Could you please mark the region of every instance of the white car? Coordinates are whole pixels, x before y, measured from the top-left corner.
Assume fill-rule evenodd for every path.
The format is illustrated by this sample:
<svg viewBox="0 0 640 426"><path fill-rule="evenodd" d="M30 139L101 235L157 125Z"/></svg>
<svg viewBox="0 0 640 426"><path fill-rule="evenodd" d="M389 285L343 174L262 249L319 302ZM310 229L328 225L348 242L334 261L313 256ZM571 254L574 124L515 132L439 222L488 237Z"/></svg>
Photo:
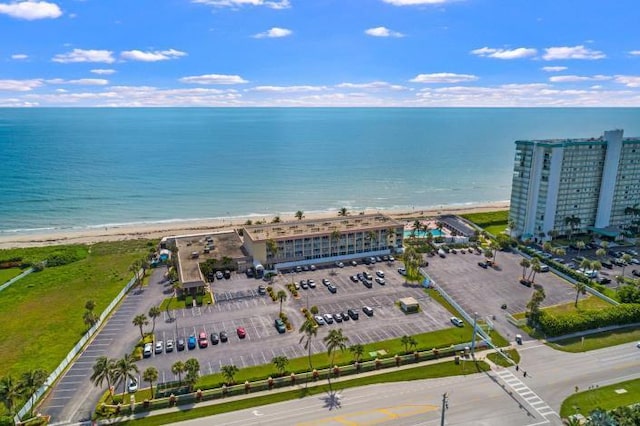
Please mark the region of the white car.
<svg viewBox="0 0 640 426"><path fill-rule="evenodd" d="M131 379L128 386L128 392L131 393L135 393L138 389L138 385L137 380L133 379Z"/></svg>
<svg viewBox="0 0 640 426"><path fill-rule="evenodd" d="M159 341L157 341L155 345L155 353L158 354L162 353L163 351L163 341L161 340Z"/></svg>
<svg viewBox="0 0 640 426"><path fill-rule="evenodd" d="M150 357L151 356L153 351L153 347L151 343L146 343L144 346L143 353L143 357L146 358Z"/></svg>
<svg viewBox="0 0 640 426"><path fill-rule="evenodd" d="M343 268L344 267L344 263L342 262L336 262L336 266L339 268Z"/></svg>
<svg viewBox="0 0 640 426"><path fill-rule="evenodd" d="M383 271L379 270L377 272L376 270L376 275L381 278L384 278L385 276Z"/></svg>
<svg viewBox="0 0 640 426"><path fill-rule="evenodd" d="M451 323L458 327L463 327L464 325L463 321L460 319L456 317L451 317L450 319Z"/></svg>
<svg viewBox="0 0 640 426"><path fill-rule="evenodd" d="M406 276L407 273L405 268L398 268L398 273L401 275Z"/></svg>

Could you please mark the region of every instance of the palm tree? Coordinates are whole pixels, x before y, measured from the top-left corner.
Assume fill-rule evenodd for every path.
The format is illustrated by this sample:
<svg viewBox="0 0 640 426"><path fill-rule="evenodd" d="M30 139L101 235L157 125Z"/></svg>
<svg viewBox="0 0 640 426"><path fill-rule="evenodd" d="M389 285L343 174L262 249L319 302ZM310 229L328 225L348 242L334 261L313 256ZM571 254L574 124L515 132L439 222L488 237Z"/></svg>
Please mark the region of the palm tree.
<svg viewBox="0 0 640 426"><path fill-rule="evenodd" d="M19 383L21 390L22 396L29 396L29 402L31 402L31 413L33 410L33 398L35 393L46 381L48 376L45 370L41 369L34 369L36 370L31 370L24 373L23 374Z"/></svg>
<svg viewBox="0 0 640 426"><path fill-rule="evenodd" d="M349 347L350 353L351 351L354 356L354 360L355 362L359 362L364 352L364 346L360 344L355 344Z"/></svg>
<svg viewBox="0 0 640 426"><path fill-rule="evenodd" d="M522 258L519 264L519 265L523 267L522 275L522 279L525 279L527 269L531 266L531 262L527 259L526 258Z"/></svg>
<svg viewBox="0 0 640 426"><path fill-rule="evenodd" d="M528 280L532 283L534 283L536 274L541 272L542 269L541 266L540 260L537 258L532 258L531 265L531 272Z"/></svg>
<svg viewBox="0 0 640 426"><path fill-rule="evenodd" d="M185 363L186 378L185 379L191 389L198 380L200 368L200 364L198 360L194 358L189 358Z"/></svg>
<svg viewBox="0 0 640 426"><path fill-rule="evenodd" d="M186 373L186 367L183 361L178 361L173 364L171 368L171 372L175 375L178 375L179 380L179 384L181 387L182 381L182 375L185 371Z"/></svg>
<svg viewBox="0 0 640 426"><path fill-rule="evenodd" d="M576 247L578 250L578 254L580 254L581 250L585 248L586 245L585 244L583 241L579 241L577 242L576 243Z"/></svg>
<svg viewBox="0 0 640 426"><path fill-rule="evenodd" d="M490 244L490 247L493 253L493 262L495 265L496 255L497 257L497 252L500 248L500 246L496 241L492 241Z"/></svg>
<svg viewBox="0 0 640 426"><path fill-rule="evenodd" d="M632 259L631 255L625 253L621 258L621 259L624 263L622 266L622 275L624 278L625 273L625 269Z"/></svg>
<svg viewBox="0 0 640 426"><path fill-rule="evenodd" d="M335 357L336 349L338 349L342 352L346 349L346 345L349 339L343 335L342 328L338 329L334 329L330 330L327 336L323 340L327 348L327 352L330 358L330 367L334 365L334 361ZM331 392L331 383L330 379L331 375L330 374L327 376L329 385Z"/></svg>
<svg viewBox="0 0 640 426"><path fill-rule="evenodd" d="M604 259L606 255L606 251L604 248L600 248L596 250L595 255L600 259Z"/></svg>
<svg viewBox="0 0 640 426"><path fill-rule="evenodd" d="M266 244L267 252L267 258L271 258L273 264L279 250L277 242L276 241L272 239L268 239L265 244Z"/></svg>
<svg viewBox="0 0 640 426"><path fill-rule="evenodd" d="M148 325L148 320L146 315L144 314L139 314L135 316L132 322L134 326L138 326L140 330L141 338L144 339L144 337L143 326Z"/></svg>
<svg viewBox="0 0 640 426"><path fill-rule="evenodd" d="M135 281L134 286L140 286L142 282L140 274L140 271L142 267L142 263L140 260L136 260L131 264L129 268L129 272L133 272Z"/></svg>
<svg viewBox="0 0 640 426"><path fill-rule="evenodd" d="M562 248L558 248L554 250L554 254L557 256L561 257L566 255L566 250Z"/></svg>
<svg viewBox="0 0 640 426"><path fill-rule="evenodd" d="M412 227L411 234L412 238L415 238L415 234L422 229L422 224L420 220L416 219L413 224Z"/></svg>
<svg viewBox="0 0 640 426"><path fill-rule="evenodd" d="M287 300L287 293L283 290L279 290L276 295L276 297L280 302L280 315L282 315L282 308L283 302Z"/></svg>
<svg viewBox="0 0 640 426"><path fill-rule="evenodd" d="M153 386L153 382L157 382L158 380L159 375L158 371L155 367L151 366L147 368L143 372L142 376L143 380L150 383L151 393L151 399L155 398L154 397Z"/></svg>
<svg viewBox="0 0 640 426"><path fill-rule="evenodd" d="M153 334L155 330L156 318L157 318L161 315L161 311L159 307L160 306L153 306L149 309L148 313L148 317L152 319L152 329L151 334Z"/></svg>
<svg viewBox="0 0 640 426"><path fill-rule="evenodd" d="M340 216L344 217L348 215L348 211L346 207L343 207L339 209L338 216Z"/></svg>
<svg viewBox="0 0 640 426"><path fill-rule="evenodd" d="M408 353L409 351L409 347L413 347L417 346L417 342L413 337L408 335L405 335L401 337L401 343L404 347L405 348L405 352Z"/></svg>
<svg viewBox="0 0 640 426"><path fill-rule="evenodd" d="M575 285L576 287L576 297L574 307L577 308L578 299L580 294L586 294L586 285L583 283L579 281L577 281Z"/></svg>
<svg viewBox="0 0 640 426"><path fill-rule="evenodd" d="M89 311L93 311L94 310L96 305L94 301L92 300L88 300L85 304L85 309Z"/></svg>
<svg viewBox="0 0 640 426"><path fill-rule="evenodd" d="M366 238L370 243L370 247L372 250L374 245L377 241L377 233L372 230L368 232Z"/></svg>
<svg viewBox="0 0 640 426"><path fill-rule="evenodd" d="M2 401L10 415L13 415L16 402L22 395L22 390L20 384L14 380L11 376L7 376L0 379L0 401Z"/></svg>
<svg viewBox="0 0 640 426"><path fill-rule="evenodd" d="M337 244L340 240L341 236L341 234L339 230L334 230L330 235L330 239L331 245L333 250L332 251L334 255L336 254L337 250Z"/></svg>
<svg viewBox="0 0 640 426"><path fill-rule="evenodd" d="M295 213L295 217L299 220L302 220L304 218L304 214L303 211L299 210Z"/></svg>
<svg viewBox="0 0 640 426"><path fill-rule="evenodd" d="M547 241L543 243L543 250L550 253L552 250L552 244L548 241Z"/></svg>
<svg viewBox="0 0 640 426"><path fill-rule="evenodd" d="M115 360L107 358L106 356L100 356L96 361L96 362L93 366L93 372L90 378L91 382L97 387L101 386L105 380L110 394L111 399L113 399L113 386L115 382Z"/></svg>
<svg viewBox="0 0 640 426"><path fill-rule="evenodd" d="M571 240L572 235L575 230L576 229L580 226L581 220L580 218L574 215L566 217L565 216L564 222L566 226L569 226L569 234L568 239Z"/></svg>
<svg viewBox="0 0 640 426"><path fill-rule="evenodd" d="M304 334L300 339L299 343L302 343L304 340L304 348L308 350L308 354L309 370L313 370L313 367L311 359L311 342L313 338L317 336L318 326L312 318L307 318L302 324L300 330L299 328L299 333Z"/></svg>
<svg viewBox="0 0 640 426"><path fill-rule="evenodd" d="M239 369L234 365L224 365L221 367L221 371L227 382L230 385L234 383L234 377L239 371Z"/></svg>
<svg viewBox="0 0 640 426"><path fill-rule="evenodd" d="M272 362L275 366L277 370L279 375L284 375L289 359L285 356L277 356L272 359Z"/></svg>
<svg viewBox="0 0 640 426"><path fill-rule="evenodd" d="M89 328L94 326L98 321L98 318L95 313L89 310L86 310L83 315L83 321Z"/></svg>
<svg viewBox="0 0 640 426"><path fill-rule="evenodd" d="M131 354L125 354L125 356L115 362L115 366L114 373L117 382L122 382L123 386L123 394L125 393L127 381L130 381L136 379L136 374L139 374L139 369L135 363L136 361Z"/></svg>

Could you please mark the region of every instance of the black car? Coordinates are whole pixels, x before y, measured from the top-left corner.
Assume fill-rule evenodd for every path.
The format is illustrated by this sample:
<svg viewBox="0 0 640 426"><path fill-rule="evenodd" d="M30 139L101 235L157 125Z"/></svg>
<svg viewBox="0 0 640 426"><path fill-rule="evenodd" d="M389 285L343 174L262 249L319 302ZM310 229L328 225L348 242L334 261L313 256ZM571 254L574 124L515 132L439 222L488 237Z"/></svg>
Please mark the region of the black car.
<svg viewBox="0 0 640 426"><path fill-rule="evenodd" d="M229 270L225 270L223 274L224 278L226 279L230 279L231 277L231 272Z"/></svg>
<svg viewBox="0 0 640 426"><path fill-rule="evenodd" d="M525 279L520 279L520 284L521 284L527 287L531 287L532 285L532 281Z"/></svg>
<svg viewBox="0 0 640 426"><path fill-rule="evenodd" d="M483 267L481 268L486 269L488 268L488 264L485 262L481 262L483 261L479 262L478 261L478 266Z"/></svg>
<svg viewBox="0 0 640 426"><path fill-rule="evenodd" d="M366 279L361 282L363 283L365 287L370 288L372 288L373 285L372 282Z"/></svg>
<svg viewBox="0 0 640 426"><path fill-rule="evenodd" d="M215 333L211 333L210 338L213 345L215 345L219 343L219 336L218 334L214 332Z"/></svg>
<svg viewBox="0 0 640 426"><path fill-rule="evenodd" d="M598 279L598 283L601 284L607 284L611 283L611 279L610 279L606 277L602 277Z"/></svg>
<svg viewBox="0 0 640 426"><path fill-rule="evenodd" d="M228 340L228 336L226 331L221 331L219 335L221 343L222 342L227 342Z"/></svg>
<svg viewBox="0 0 640 426"><path fill-rule="evenodd" d="M342 312L341 314L343 321L349 321L350 319L349 314L346 312Z"/></svg>
<svg viewBox="0 0 640 426"><path fill-rule="evenodd" d="M185 342L184 338L178 338L177 340L177 344L176 344L178 352L179 351L183 351L185 348Z"/></svg>
<svg viewBox="0 0 640 426"><path fill-rule="evenodd" d="M333 314L333 316L334 320L338 323L341 323L343 320L342 314L340 313L335 313L337 314Z"/></svg>
<svg viewBox="0 0 640 426"><path fill-rule="evenodd" d="M633 270L632 271L632 275L637 276L635 277L640 277L640 271L639 271L635 269Z"/></svg>
<svg viewBox="0 0 640 426"><path fill-rule="evenodd" d="M348 309L347 313L349 317L353 320L358 320L359 316L359 314L356 310L352 309Z"/></svg>
<svg viewBox="0 0 640 426"><path fill-rule="evenodd" d="M337 288L332 284L329 284L327 287L327 288L330 292L335 294L337 292Z"/></svg>
<svg viewBox="0 0 640 426"><path fill-rule="evenodd" d="M374 312L372 308L368 306L364 306L363 308L363 312L368 316L373 316Z"/></svg>
<svg viewBox="0 0 640 426"><path fill-rule="evenodd" d="M351 281L353 281L355 283L359 282L358 281L358 277L355 275L351 275L353 276L350 276Z"/></svg>
<svg viewBox="0 0 640 426"><path fill-rule="evenodd" d="M611 262L607 261L602 261L601 264L604 268L611 269L613 268L613 264Z"/></svg>

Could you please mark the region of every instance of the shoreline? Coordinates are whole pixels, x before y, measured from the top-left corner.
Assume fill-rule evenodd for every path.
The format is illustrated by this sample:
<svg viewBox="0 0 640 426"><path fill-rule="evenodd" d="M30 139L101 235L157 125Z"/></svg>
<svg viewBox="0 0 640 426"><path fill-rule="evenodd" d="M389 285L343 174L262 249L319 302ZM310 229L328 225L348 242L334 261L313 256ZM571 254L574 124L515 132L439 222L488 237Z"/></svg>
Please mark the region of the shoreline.
<svg viewBox="0 0 640 426"><path fill-rule="evenodd" d="M172 221L144 224L127 224L103 227L90 227L78 229L53 230L49 232L21 233L0 235L0 249L37 247L67 244L89 244L107 241L119 241L135 239L158 239L168 236L203 233L214 231L229 230L242 226L249 216L232 218L212 219L199 219L179 221ZM460 214L484 212L509 209L510 201L499 201L469 205L462 204L456 205L444 205L436 207L393 210L375 209L364 210L366 214L378 213L387 215L398 220L405 220L416 217L431 217L446 214ZM305 213L304 219L322 219L336 216L338 212L330 211ZM280 214L280 219L284 222L297 220L293 214ZM276 214L253 217L252 220L265 220L270 221ZM351 215L361 213L353 211Z"/></svg>

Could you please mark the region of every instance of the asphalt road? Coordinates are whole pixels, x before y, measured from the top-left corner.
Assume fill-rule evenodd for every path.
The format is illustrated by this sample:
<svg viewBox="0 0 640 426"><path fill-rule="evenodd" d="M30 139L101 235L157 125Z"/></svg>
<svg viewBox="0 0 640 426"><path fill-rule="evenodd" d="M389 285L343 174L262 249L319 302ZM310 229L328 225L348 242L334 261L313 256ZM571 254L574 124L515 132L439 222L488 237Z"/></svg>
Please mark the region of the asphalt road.
<svg viewBox="0 0 640 426"><path fill-rule="evenodd" d="M562 424L558 415L562 401L575 391L575 385L584 390L591 386L600 386L640 377L640 352L632 343L581 354L570 354L557 351L536 342L531 342L520 348L522 357L520 371L498 367L493 371L470 376L377 385L347 389L339 392L338 405L326 395L321 395L177 423L186 426L218 424L233 425L359 425L372 424L397 425L438 425L440 421L442 395L448 392L449 402L446 418L446 425L489 425L493 426L558 425ZM527 371L527 377L523 377L523 371Z"/></svg>

